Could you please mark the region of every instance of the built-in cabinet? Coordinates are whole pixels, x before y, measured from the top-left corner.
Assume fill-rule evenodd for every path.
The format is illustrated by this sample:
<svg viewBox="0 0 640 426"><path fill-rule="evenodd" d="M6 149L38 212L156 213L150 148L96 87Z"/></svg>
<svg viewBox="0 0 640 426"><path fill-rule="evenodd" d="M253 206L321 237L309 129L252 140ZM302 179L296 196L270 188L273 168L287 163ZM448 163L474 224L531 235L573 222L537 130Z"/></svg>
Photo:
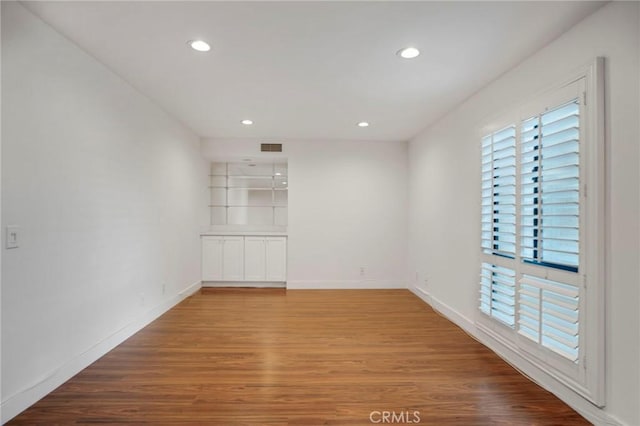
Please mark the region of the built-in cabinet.
<svg viewBox="0 0 640 426"><path fill-rule="evenodd" d="M286 242L286 238L270 237L265 239L265 248L266 260L265 277L266 281L286 281L286 255L287 251Z"/></svg>
<svg viewBox="0 0 640 426"><path fill-rule="evenodd" d="M207 235L202 237L202 280L206 282L286 282L286 237L276 236L213 236Z"/></svg>
<svg viewBox="0 0 640 426"><path fill-rule="evenodd" d="M205 236L202 240L202 275L204 281L239 281L243 280L244 274L244 238L236 236Z"/></svg>
<svg viewBox="0 0 640 426"><path fill-rule="evenodd" d="M249 236L244 238L245 255L244 272L244 279L248 281L264 281L266 277L266 242L264 237L257 237Z"/></svg>

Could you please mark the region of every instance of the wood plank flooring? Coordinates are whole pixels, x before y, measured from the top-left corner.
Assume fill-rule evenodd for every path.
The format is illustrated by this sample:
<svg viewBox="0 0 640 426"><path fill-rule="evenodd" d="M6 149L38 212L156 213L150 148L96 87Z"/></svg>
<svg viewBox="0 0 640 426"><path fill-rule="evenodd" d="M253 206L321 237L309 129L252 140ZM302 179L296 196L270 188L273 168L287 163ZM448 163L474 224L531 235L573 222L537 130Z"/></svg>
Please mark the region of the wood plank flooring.
<svg viewBox="0 0 640 426"><path fill-rule="evenodd" d="M190 297L14 419L10 424L124 424L143 423L174 425L194 424L215 425L341 425L382 424L384 411L391 412L386 419L397 423L431 425L575 425L590 424L562 402L518 373L504 361L435 312L407 290L290 291L271 289L204 289Z"/></svg>

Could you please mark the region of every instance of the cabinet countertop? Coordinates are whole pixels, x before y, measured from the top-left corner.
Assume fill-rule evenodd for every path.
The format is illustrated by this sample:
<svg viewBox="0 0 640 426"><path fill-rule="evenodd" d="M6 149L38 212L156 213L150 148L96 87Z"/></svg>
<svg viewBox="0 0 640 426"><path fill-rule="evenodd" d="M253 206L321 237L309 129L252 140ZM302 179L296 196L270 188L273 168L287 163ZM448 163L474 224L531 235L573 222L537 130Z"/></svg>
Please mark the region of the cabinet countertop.
<svg viewBox="0 0 640 426"><path fill-rule="evenodd" d="M286 237L288 232L270 231L204 231L199 235L204 236L273 236Z"/></svg>

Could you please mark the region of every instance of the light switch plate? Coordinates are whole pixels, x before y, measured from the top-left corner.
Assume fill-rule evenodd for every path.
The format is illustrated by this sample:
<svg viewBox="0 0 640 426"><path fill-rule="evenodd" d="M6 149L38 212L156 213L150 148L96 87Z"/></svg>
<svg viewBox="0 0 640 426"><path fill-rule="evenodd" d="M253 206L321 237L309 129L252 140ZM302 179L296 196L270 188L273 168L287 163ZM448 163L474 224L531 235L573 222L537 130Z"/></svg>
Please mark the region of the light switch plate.
<svg viewBox="0 0 640 426"><path fill-rule="evenodd" d="M19 234L20 226L10 225L6 227L6 248L8 249L19 248Z"/></svg>

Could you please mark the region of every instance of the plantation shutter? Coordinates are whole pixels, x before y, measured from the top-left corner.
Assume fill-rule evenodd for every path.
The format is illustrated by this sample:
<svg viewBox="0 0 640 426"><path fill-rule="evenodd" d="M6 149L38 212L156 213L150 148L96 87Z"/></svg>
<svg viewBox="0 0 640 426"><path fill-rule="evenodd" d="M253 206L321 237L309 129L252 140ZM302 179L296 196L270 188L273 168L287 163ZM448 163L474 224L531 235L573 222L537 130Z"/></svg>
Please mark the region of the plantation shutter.
<svg viewBox="0 0 640 426"><path fill-rule="evenodd" d="M479 301L477 323L479 329L513 347L520 355L598 406L604 405L604 308L606 276L604 269L606 228L604 95L603 61L599 58L584 74L517 107L511 108L500 117L493 117L491 126L499 131L485 133L481 139L482 203Z"/></svg>
<svg viewBox="0 0 640 426"><path fill-rule="evenodd" d="M487 136L482 139L482 246L484 253L495 254L514 258L516 252L516 126L511 126Z"/></svg>
<svg viewBox="0 0 640 426"><path fill-rule="evenodd" d="M579 104L577 99L569 103L524 121L521 128L521 255L525 261L577 272L579 264L579 206L580 202L579 163Z"/></svg>
<svg viewBox="0 0 640 426"><path fill-rule="evenodd" d="M518 312L519 316L517 329L518 333L537 343L574 362L578 362L579 352L579 295L580 291L578 286L539 278L524 274L519 283L518 302Z"/></svg>
<svg viewBox="0 0 640 426"><path fill-rule="evenodd" d="M493 317L510 327L514 327L515 323L515 271L511 269L487 263L482 263L480 293L480 308L482 312Z"/></svg>

